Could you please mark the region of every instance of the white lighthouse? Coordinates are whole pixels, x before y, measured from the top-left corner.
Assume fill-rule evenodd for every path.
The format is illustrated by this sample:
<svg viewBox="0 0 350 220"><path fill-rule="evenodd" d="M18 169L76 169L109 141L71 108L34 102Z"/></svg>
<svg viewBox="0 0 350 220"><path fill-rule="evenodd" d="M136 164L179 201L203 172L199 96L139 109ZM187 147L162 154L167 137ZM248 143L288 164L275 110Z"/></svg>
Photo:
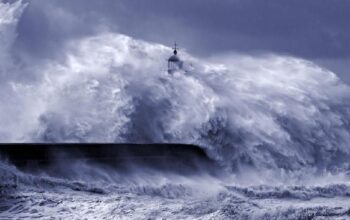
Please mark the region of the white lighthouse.
<svg viewBox="0 0 350 220"><path fill-rule="evenodd" d="M173 54L168 60L168 73L171 74L172 74L177 71L181 69L182 69L183 65L183 61L179 58L177 50L177 45L175 41Z"/></svg>

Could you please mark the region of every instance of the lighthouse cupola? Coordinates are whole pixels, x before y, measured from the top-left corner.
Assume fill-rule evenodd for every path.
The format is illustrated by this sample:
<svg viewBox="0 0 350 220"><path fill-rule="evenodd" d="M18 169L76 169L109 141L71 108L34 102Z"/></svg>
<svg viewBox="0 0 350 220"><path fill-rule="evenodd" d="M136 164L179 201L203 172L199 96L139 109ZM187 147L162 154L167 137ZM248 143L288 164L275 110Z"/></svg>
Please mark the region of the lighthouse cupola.
<svg viewBox="0 0 350 220"><path fill-rule="evenodd" d="M168 73L171 74L181 69L182 69L183 63L180 59L178 55L178 50L176 42L175 41L173 55L169 57L168 62Z"/></svg>

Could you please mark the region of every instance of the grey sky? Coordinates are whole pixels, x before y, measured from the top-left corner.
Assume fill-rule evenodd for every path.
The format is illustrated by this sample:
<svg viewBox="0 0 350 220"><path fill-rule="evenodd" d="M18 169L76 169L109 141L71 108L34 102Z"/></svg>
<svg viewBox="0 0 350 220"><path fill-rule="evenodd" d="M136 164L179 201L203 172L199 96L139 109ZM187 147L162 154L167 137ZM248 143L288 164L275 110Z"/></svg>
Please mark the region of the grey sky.
<svg viewBox="0 0 350 220"><path fill-rule="evenodd" d="M105 28L132 36L141 39L171 45L175 39L192 54L205 57L220 53L236 52L245 53L254 53L269 52L287 54L312 60L336 72L346 81L350 83L349 64L350 52L350 30L348 22L350 18L350 1L346 0L226 0L179 0L175 1L161 0L32 0L21 21L19 27L19 38L17 42L17 47L31 56L40 59L44 58L59 57L61 45L68 39L92 34L100 31Z"/></svg>

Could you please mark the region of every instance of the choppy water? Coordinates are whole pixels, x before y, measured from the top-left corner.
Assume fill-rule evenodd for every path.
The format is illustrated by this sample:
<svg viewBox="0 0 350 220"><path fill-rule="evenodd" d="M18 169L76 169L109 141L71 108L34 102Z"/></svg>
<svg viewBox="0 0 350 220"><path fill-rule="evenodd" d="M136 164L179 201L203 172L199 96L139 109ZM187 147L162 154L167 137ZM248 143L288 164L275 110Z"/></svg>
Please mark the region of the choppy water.
<svg viewBox="0 0 350 220"><path fill-rule="evenodd" d="M45 174L35 175L25 174L3 164L1 170L3 180L1 186L0 218L38 218L43 217L85 219L178 219L349 219L350 211L349 203L350 185L333 177L333 183L328 183L323 179L316 180L311 184L299 182L299 184L287 181L279 183L261 184L258 176L245 182L242 178L228 177L218 179L205 174L185 176L147 170L121 175L110 170L99 169L94 166L80 165L69 172L81 172L68 178L50 177Z"/></svg>
<svg viewBox="0 0 350 220"><path fill-rule="evenodd" d="M175 175L165 172L143 171L122 175L110 169L103 169L91 165L67 166L67 172L73 172L68 176L51 176L45 173L33 174L23 173L3 161L0 168L1 210L0 217L30 217L51 216L66 218L151 218L253 219L308 219L349 218L350 200L349 196L350 120L350 89L338 79L335 74L308 61L293 57L274 55L247 56L238 54L218 56L208 60L200 60L180 50L180 55L186 62L185 70L168 76L165 60L171 52L170 48L157 44L141 41L116 33L107 32L94 36L74 40L65 46L63 58L35 63L17 61L13 45L16 39L16 26L25 5L19 1L12 4L0 3L0 125L0 141L5 142L139 142L193 143L203 147L211 159L220 164L226 175L220 178L201 173L197 175Z"/></svg>

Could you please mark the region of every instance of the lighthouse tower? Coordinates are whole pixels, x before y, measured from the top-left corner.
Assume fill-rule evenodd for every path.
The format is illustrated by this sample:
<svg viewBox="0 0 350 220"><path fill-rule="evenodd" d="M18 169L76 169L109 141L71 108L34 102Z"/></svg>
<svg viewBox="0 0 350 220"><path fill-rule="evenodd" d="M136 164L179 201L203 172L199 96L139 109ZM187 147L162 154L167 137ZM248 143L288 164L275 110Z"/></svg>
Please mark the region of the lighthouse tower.
<svg viewBox="0 0 350 220"><path fill-rule="evenodd" d="M183 61L181 61L178 55L177 48L178 50L177 45L175 41L173 54L168 60L168 73L171 74L172 74L177 71L181 69L182 69L183 65Z"/></svg>

